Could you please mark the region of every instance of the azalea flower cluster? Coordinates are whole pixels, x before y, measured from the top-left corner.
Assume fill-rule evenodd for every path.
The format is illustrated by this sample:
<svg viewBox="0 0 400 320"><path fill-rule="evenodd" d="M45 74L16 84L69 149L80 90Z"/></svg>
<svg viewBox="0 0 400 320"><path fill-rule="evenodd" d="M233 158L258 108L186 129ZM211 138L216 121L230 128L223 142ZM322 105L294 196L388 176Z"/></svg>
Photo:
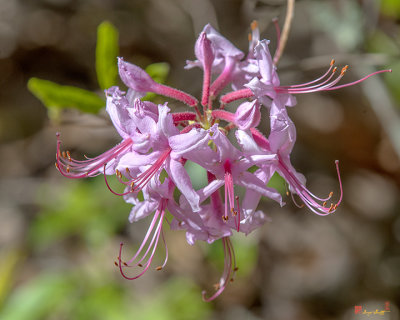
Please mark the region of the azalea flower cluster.
<svg viewBox="0 0 400 320"><path fill-rule="evenodd" d="M134 222L152 215L148 230L137 252L127 262L122 259L122 243L116 264L125 278L135 279L143 275L150 267L160 240L164 245L166 254L164 262L156 269L164 268L168 258L168 251L164 236L165 223L173 230L185 230L187 242L192 245L199 239L210 243L222 239L225 259L224 271L214 293L210 295L203 293L204 300L209 301L220 295L237 270L234 251L230 238L236 232L248 234L268 220L267 215L256 208L263 197L271 199L284 206L281 194L267 185L274 173L279 174L286 182L295 205L308 207L312 212L322 216L335 212L342 199L342 187L337 160L338 186L339 192L335 202L332 201L333 192L325 197L318 197L306 188L306 178L292 167L290 156L296 140L296 128L286 109L296 105L295 94L339 89L362 81L371 75L352 83L337 85L347 70L347 66L338 71L332 59L327 71L320 77L307 83L285 86L281 85L269 48L269 40L260 40L258 25L254 21L249 39L249 49L246 55L209 25L205 26L195 44L195 61L187 61L186 69L199 68L203 71L202 93L200 100L187 93L156 82L142 69L119 58L118 63L120 77L129 90L125 92L115 86L106 90L106 110L122 140L119 144L97 157L80 160L73 159L68 151L61 151L60 135L57 134L57 158L56 165L61 174L69 178L85 178L103 174L109 189L133 205L128 221ZM207 173L208 185L196 191L185 167L187 160L200 165ZM187 112L173 112L173 107L166 103L157 105L141 99L148 92L171 98L188 106ZM119 194L110 186L107 176L114 174L126 190ZM235 101L241 102L234 112L226 110L225 106ZM269 122L269 132L263 132L257 128L261 122ZM132 267L139 267L137 273L129 277L125 271ZM261 119L260 108L265 108L269 115L267 119ZM238 148L227 137L228 132L233 132ZM244 186L245 194L239 197L236 186ZM172 219L166 219L166 211L172 215ZM225 90L230 84L232 91Z"/></svg>

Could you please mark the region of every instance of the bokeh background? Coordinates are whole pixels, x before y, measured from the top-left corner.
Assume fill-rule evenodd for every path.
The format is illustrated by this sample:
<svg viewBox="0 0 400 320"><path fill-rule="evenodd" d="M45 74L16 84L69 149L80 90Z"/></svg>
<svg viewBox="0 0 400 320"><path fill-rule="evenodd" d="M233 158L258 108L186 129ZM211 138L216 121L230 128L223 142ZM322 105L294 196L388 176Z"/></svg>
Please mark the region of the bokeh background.
<svg viewBox="0 0 400 320"><path fill-rule="evenodd" d="M344 201L336 213L327 217L320 217L294 206L288 197L284 209L266 200L261 205L272 221L250 236L233 238L240 269L235 280L218 299L209 304L201 301L201 291L218 281L223 263L222 247L218 244L188 246L183 232L166 232L171 258L163 271L150 270L140 279L132 282L123 279L114 264L121 240L126 244L126 253L133 252L142 239L149 220L132 225L126 221L131 207L108 191L102 178L74 182L63 178L54 167L57 130L62 132L64 146L77 155L97 155L119 141L104 112L97 115L83 114L75 110L49 111L27 89L28 78L37 77L102 93L97 84L94 63L97 27L104 19L112 22L119 31L120 56L143 67L154 62L166 62L171 66L167 83L199 97L201 85L201 71L183 69L186 59L194 59L193 46L199 32L208 21L238 47L246 52L250 21L258 19L263 38L271 39L271 50L275 49L276 37L271 18L278 17L282 26L287 2L279 0L26 0L0 0L0 311L1 320L120 319L269 319L273 320L362 319L367 315L354 315L354 307L359 304L367 311L383 310L388 302L392 313L372 316L368 319L398 319L400 295L400 192L400 2L396 0L298 0L288 44L279 65L279 72L283 85L310 81L325 70L333 57L339 65L351 65L344 81L350 82L378 69L393 68L393 73L374 77L362 84L337 91L298 96L298 106L289 111L297 127L298 139L292 158L294 166L308 178L308 186L313 192L323 195L338 189L334 160L339 158L345 194ZM204 178L193 167L191 175L200 181Z"/></svg>

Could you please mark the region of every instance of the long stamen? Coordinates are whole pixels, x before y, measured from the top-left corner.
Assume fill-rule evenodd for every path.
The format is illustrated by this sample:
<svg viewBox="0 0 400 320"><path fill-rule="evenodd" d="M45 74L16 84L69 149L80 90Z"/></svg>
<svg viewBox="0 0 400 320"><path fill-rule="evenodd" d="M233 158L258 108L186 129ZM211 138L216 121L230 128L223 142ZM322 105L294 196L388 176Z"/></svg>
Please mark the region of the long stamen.
<svg viewBox="0 0 400 320"><path fill-rule="evenodd" d="M326 72L323 75L316 79L309 82L308 82L301 84L286 86L281 86L281 88L294 88L306 86L314 83L318 82L326 77L331 71L335 63L335 61L336 60L332 59L330 65L330 66Z"/></svg>
<svg viewBox="0 0 400 320"><path fill-rule="evenodd" d="M303 202L310 210L319 215L327 215L331 213L335 212L342 200L343 194L342 182L341 181L339 169L339 162L337 159L335 162L338 175L340 194L339 200L335 204L331 203L330 208L326 207L326 203L332 197L333 193L331 192L327 198L321 198L317 197L306 188L288 168L283 161L279 158L279 170L282 174L289 184L291 188L300 198ZM299 207L301 206L297 204L294 199L294 203Z"/></svg>
<svg viewBox="0 0 400 320"><path fill-rule="evenodd" d="M209 302L213 300L219 296L224 290L229 282L233 281L235 273L238 270L236 266L236 260L233 246L229 238L230 237L223 237L222 239L224 254L224 270L222 275L218 284L215 285L216 291L213 295L206 299L206 291L202 291L202 297L205 302Z"/></svg>
<svg viewBox="0 0 400 320"><path fill-rule="evenodd" d="M356 81L349 83L337 86L332 88L326 89L326 91L335 90L346 87L354 85L360 83L364 81L370 77L375 75L377 74L389 72L390 73L393 71L390 69L386 69L388 70L380 70L372 73Z"/></svg>
<svg viewBox="0 0 400 320"><path fill-rule="evenodd" d="M94 158L86 158L86 160L76 160L71 157L69 151L65 152L61 152L60 148L61 146L60 134L57 132L57 142L56 165L57 168L64 177L75 179L80 178L91 177L99 175L101 168L111 161L129 150L133 143L132 139L128 138L122 141L121 143L100 155Z"/></svg>
<svg viewBox="0 0 400 320"><path fill-rule="evenodd" d="M156 162L147 170L136 178L131 180L130 182L132 186L132 190L136 192L142 190L142 189L148 182L159 170L164 163L167 158L170 154L172 150L170 148L165 151L164 152Z"/></svg>
<svg viewBox="0 0 400 320"><path fill-rule="evenodd" d="M163 229L161 229L161 236L163 241L165 253L165 258L163 263L161 263L163 264L159 266L155 269L158 271L162 269L166 266L168 259L168 249L167 244L165 238ZM166 217L165 219L170 226L170 223Z"/></svg>
<svg viewBox="0 0 400 320"><path fill-rule="evenodd" d="M338 77L332 81L328 82L336 71L336 68L334 68L330 77L325 81L317 85L301 88L288 89L288 92L291 93L295 94L302 93L310 93L320 91L325 91L329 88L331 88L335 86L341 79L345 74L348 68L347 64L345 67L343 67Z"/></svg>
<svg viewBox="0 0 400 320"><path fill-rule="evenodd" d="M106 165L104 165L104 169L102 170L104 170L103 174L104 172L104 176L105 182L107 187L110 191L112 193L119 196L123 196L133 192L133 191L130 190L123 193L119 193L113 190L108 182L107 176L105 171L106 169ZM117 175L118 180L122 182L123 181L119 179L121 178Z"/></svg>
<svg viewBox="0 0 400 320"><path fill-rule="evenodd" d="M344 75L348 68L348 66L344 66L346 67L343 67L338 77L331 81L332 77L336 73L337 69L336 67L332 70L329 76L325 79L322 79L325 77L320 77L318 81L313 82L317 84L311 85L304 85L300 84L300 85L281 87L277 87L275 88L277 92L284 92L293 94L306 93L314 92L318 91L322 91L333 86L340 81L340 80ZM313 83L312 81L309 83Z"/></svg>
<svg viewBox="0 0 400 320"><path fill-rule="evenodd" d="M119 182L128 186L131 186L129 190L123 193L118 193L113 190L110 186L107 179L106 175L104 175L106 184L108 188L112 193L116 195L123 196L134 192L138 192L144 188L146 184L150 181L159 170L162 166L170 154L173 149L169 148L164 151L156 161L156 162L151 165L148 169L136 177L131 176L129 169L127 167L127 175L129 179L128 181L122 181L122 175L118 170L116 173ZM105 167L104 170L105 173Z"/></svg>
<svg viewBox="0 0 400 320"><path fill-rule="evenodd" d="M235 196L236 203L237 207L237 215L235 217L235 221L237 229L237 232L241 231L240 230L241 213L240 203L239 202L239 196Z"/></svg>
<svg viewBox="0 0 400 320"><path fill-rule="evenodd" d="M168 252L163 233L162 226L163 221L165 214L165 209L167 201L166 199L162 199L158 208L154 216L144 239L140 247L132 258L126 263L121 264L122 249L123 243L120 244L120 247L118 259L118 264L121 274L125 279L132 280L136 279L142 276L149 268L154 257L155 252L161 235L165 246L166 252L166 257L163 264L158 269L163 268L167 262L168 256ZM146 251L142 256L135 264L136 266L145 268L136 276L130 277L125 274L123 270L123 265L126 267L131 267L131 265L141 254L155 226L156 226L151 240L147 247ZM147 259L143 264L141 262L146 259L150 252L150 255Z"/></svg>
<svg viewBox="0 0 400 320"><path fill-rule="evenodd" d="M260 34L258 26L258 23L255 19L251 24L250 26L252 31L251 32L248 36L249 46L247 60L255 58L254 57L254 49L255 47L258 43L260 39Z"/></svg>
<svg viewBox="0 0 400 320"><path fill-rule="evenodd" d="M235 201L234 190L234 183L232 174L231 169L231 165L229 160L226 160L224 164L225 174L225 214L223 218L226 222L228 219L228 205L230 210L229 210L234 217L238 214L235 210L235 206L234 199Z"/></svg>
<svg viewBox="0 0 400 320"><path fill-rule="evenodd" d="M292 94L309 93L320 91L328 91L335 90L354 85L362 82L374 75L387 72L392 72L392 69L384 70L380 70L370 74L356 81L341 85L337 85L337 84L345 74L348 68L348 66L343 67L338 77L336 77L333 81L329 82L332 78L337 69L335 66L333 69L334 60L332 60L329 68L325 74L318 78L312 81L306 83L294 85L286 86L280 86L275 88L277 92L284 92ZM328 76L329 72L331 74Z"/></svg>

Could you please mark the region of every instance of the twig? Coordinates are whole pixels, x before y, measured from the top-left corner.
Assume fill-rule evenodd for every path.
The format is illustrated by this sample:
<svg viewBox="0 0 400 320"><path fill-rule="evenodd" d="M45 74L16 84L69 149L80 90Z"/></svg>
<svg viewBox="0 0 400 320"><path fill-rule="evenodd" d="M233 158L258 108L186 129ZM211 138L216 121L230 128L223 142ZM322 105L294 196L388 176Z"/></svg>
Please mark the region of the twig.
<svg viewBox="0 0 400 320"><path fill-rule="evenodd" d="M287 40L290 32L291 24L294 14L295 0L288 0L287 3L287 8L285 20L278 48L273 59L273 64L276 66L278 63L286 45Z"/></svg>

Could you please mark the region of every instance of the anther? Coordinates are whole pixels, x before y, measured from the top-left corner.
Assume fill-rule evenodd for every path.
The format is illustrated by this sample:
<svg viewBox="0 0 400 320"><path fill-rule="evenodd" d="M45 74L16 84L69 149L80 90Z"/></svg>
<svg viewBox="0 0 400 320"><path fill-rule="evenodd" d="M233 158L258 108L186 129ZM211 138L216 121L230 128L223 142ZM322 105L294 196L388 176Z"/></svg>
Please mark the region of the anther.
<svg viewBox="0 0 400 320"><path fill-rule="evenodd" d="M347 70L349 66L347 65L343 67L341 71L341 75L344 75Z"/></svg>
<svg viewBox="0 0 400 320"><path fill-rule="evenodd" d="M325 207L327 202L325 200L322 205L324 207Z"/></svg>
<svg viewBox="0 0 400 320"><path fill-rule="evenodd" d="M64 150L62 153L62 157L65 158L67 158L66 153Z"/></svg>
<svg viewBox="0 0 400 320"><path fill-rule="evenodd" d="M328 211L329 213L333 211L334 210L334 206L332 202Z"/></svg>
<svg viewBox="0 0 400 320"><path fill-rule="evenodd" d="M329 194L329 198L331 198L333 196L333 192L331 191Z"/></svg>
<svg viewBox="0 0 400 320"><path fill-rule="evenodd" d="M239 270L239 269L240 268L236 267L232 270L235 272Z"/></svg>
<svg viewBox="0 0 400 320"><path fill-rule="evenodd" d="M143 267L143 265L139 263L140 264L136 264L140 267Z"/></svg>
<svg viewBox="0 0 400 320"><path fill-rule="evenodd" d="M123 262L123 265L127 267L129 265L125 262Z"/></svg>
<svg viewBox="0 0 400 320"><path fill-rule="evenodd" d="M228 221L228 217L224 215L223 217L222 215L222 218L225 222Z"/></svg>
<svg viewBox="0 0 400 320"><path fill-rule="evenodd" d="M258 28L258 22L255 20L253 20L251 24L251 29L254 30L257 28Z"/></svg>
<svg viewBox="0 0 400 320"><path fill-rule="evenodd" d="M333 66L335 64L335 60L333 58L330 63L330 66Z"/></svg>
<svg viewBox="0 0 400 320"><path fill-rule="evenodd" d="M71 161L71 159L70 152L68 151L66 151L66 155L67 155L69 161Z"/></svg>
<svg viewBox="0 0 400 320"><path fill-rule="evenodd" d="M68 165L66 168L67 173L71 172L70 171L70 167Z"/></svg>
<svg viewBox="0 0 400 320"><path fill-rule="evenodd" d="M332 69L332 73L336 73L337 69L337 67L334 67L333 71Z"/></svg>
<svg viewBox="0 0 400 320"><path fill-rule="evenodd" d="M231 283L234 282L234 278L230 278L230 281Z"/></svg>
<svg viewBox="0 0 400 320"><path fill-rule="evenodd" d="M119 267L117 266L119 266L117 262L115 260L114 262L115 266Z"/></svg>
<svg viewBox="0 0 400 320"><path fill-rule="evenodd" d="M252 40L252 35L250 32L248 35L248 41L251 42Z"/></svg>
<svg viewBox="0 0 400 320"><path fill-rule="evenodd" d="M155 270L159 271L163 269L162 266L159 266L155 268L157 269Z"/></svg>

